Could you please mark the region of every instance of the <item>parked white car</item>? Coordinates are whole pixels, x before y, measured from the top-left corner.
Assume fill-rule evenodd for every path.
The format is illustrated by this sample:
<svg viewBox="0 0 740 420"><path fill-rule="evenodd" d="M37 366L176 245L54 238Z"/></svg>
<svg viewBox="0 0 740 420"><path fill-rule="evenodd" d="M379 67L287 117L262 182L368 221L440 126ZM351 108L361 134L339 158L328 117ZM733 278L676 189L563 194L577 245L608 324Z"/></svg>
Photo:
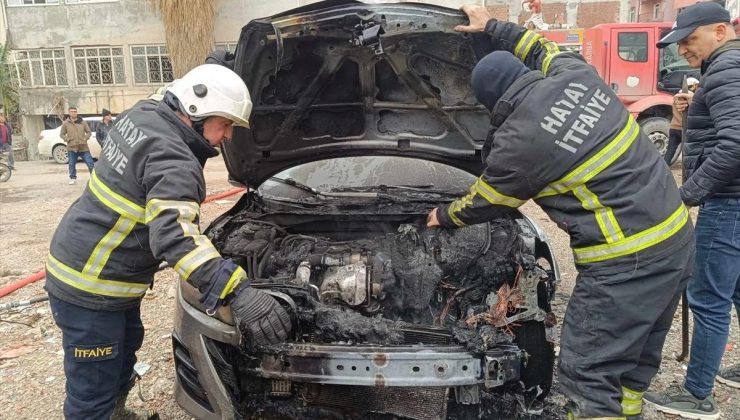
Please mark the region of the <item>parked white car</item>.
<svg viewBox="0 0 740 420"><path fill-rule="evenodd" d="M68 155L66 143L60 137L61 126L53 129L42 130L39 135L38 140L38 150L41 157L50 157L60 164L68 164ZM87 122L92 132L91 136L88 140L88 144L91 154L94 159L98 159L101 151L101 148L96 139L95 131L98 125L102 120L102 117L97 116L93 117L84 117L83 120Z"/></svg>

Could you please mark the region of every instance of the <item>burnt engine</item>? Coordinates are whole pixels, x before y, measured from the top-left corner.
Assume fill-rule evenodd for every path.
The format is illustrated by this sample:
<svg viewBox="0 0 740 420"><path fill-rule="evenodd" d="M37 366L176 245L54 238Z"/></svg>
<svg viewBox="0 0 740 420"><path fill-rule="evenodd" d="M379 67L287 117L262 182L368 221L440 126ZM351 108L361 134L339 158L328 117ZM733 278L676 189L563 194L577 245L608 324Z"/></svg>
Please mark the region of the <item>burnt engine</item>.
<svg viewBox="0 0 740 420"><path fill-rule="evenodd" d="M294 315L294 333L286 348L266 348L261 356L214 344L210 350L213 360L230 360L222 369L224 383L231 384L234 403L246 413L262 413L252 418L271 418L265 413L283 413L275 418L368 418L369 413L386 413L398 418L500 418L500 411L485 413L498 398L489 393L507 384L523 384L529 401L546 394L552 381L553 352L544 332L550 313L555 278L544 258L538 255L537 237L528 222L514 216L458 229L426 228L424 210L411 214L391 211L385 214L367 213L362 210L333 212L304 209L269 212L253 201L250 206L212 224L207 233L220 252L245 268L253 284L276 297ZM470 387L406 387L331 385L259 377L264 370L290 371L292 364L307 362L291 359L299 347L316 345L363 346L460 346L480 358L486 383ZM534 323L538 329L537 335L521 332ZM323 371L328 365L316 366Z"/></svg>
<svg viewBox="0 0 740 420"><path fill-rule="evenodd" d="M341 218L317 215L274 216L244 212L208 232L221 252L245 268L254 286L268 288L290 298L289 304L297 315L298 327L297 342L338 343L402 344L447 341L467 344L470 350L484 351L502 341L511 341L509 324L525 320L544 321L553 287L549 273L538 265L535 255L535 239L520 219L503 218L487 223L456 229L427 228L423 222L414 220L380 221L384 217ZM420 326L440 329L433 332Z"/></svg>

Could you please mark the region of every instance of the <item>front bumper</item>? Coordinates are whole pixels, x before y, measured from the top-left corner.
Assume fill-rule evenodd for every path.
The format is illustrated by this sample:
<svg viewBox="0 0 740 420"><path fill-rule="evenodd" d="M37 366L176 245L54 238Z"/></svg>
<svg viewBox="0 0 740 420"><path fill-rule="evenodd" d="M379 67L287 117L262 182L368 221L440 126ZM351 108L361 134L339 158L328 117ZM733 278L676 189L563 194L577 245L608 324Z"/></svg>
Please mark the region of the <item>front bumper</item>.
<svg viewBox="0 0 740 420"><path fill-rule="evenodd" d="M235 419L234 407L230 396L218 374L217 369L207 349L207 339L238 346L240 337L236 328L202 312L185 301L182 295L182 286L178 288L173 337L173 349L176 373L175 388L175 399L180 406L196 418L203 420Z"/></svg>
<svg viewBox="0 0 740 420"><path fill-rule="evenodd" d="M479 403L481 389L497 387L519 378L522 353L515 345L500 346L481 355L474 355L457 345L356 346L344 345L286 344L270 349L262 354L256 367L239 369L240 373L271 380L273 388L294 382L335 386L358 386L378 389L401 388L408 390L417 387L427 389L433 388L454 391L459 402L467 404ZM236 419L233 385L229 388L223 381L223 366L228 365L212 348L214 341L235 347L239 346L239 335L235 327L203 313L183 299L182 288L178 288L173 344L176 370L175 399L181 407L198 419Z"/></svg>

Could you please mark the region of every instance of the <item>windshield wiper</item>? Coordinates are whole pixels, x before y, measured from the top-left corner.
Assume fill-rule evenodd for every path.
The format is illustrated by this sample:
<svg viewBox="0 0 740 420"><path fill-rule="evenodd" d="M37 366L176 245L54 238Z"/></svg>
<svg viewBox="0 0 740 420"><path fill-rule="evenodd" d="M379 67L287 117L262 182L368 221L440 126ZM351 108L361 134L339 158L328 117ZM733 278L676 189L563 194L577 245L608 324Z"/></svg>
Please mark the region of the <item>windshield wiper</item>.
<svg viewBox="0 0 740 420"><path fill-rule="evenodd" d="M376 186L346 187L336 188L331 191L346 192L350 191L357 192L362 192L375 191L386 192L391 190L416 192L446 196L453 196L458 197L466 194L466 192L459 192L433 189L433 185L429 184L423 185L389 185L381 184Z"/></svg>
<svg viewBox="0 0 740 420"><path fill-rule="evenodd" d="M315 189L307 185L290 178L271 177L269 180L273 181L296 188L309 193L318 198L348 197L355 198L378 198L378 194L373 192L356 192L352 191L342 192L323 192Z"/></svg>
<svg viewBox="0 0 740 420"><path fill-rule="evenodd" d="M321 192L305 184L299 182L291 178L270 177L269 180L277 182L282 184L291 186L316 196L320 196L324 194Z"/></svg>

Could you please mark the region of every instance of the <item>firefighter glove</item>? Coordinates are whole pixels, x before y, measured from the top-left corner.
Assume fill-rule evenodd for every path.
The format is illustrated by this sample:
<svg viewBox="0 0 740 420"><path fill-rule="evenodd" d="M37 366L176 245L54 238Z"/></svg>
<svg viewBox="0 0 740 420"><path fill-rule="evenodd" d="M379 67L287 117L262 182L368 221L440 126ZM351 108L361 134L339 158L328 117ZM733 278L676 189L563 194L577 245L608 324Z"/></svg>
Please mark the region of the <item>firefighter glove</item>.
<svg viewBox="0 0 740 420"><path fill-rule="evenodd" d="M279 343L285 340L291 332L292 326L289 314L272 296L260 290L250 287L245 287L232 299L230 304L235 322L242 335L247 349L252 349L256 347Z"/></svg>

